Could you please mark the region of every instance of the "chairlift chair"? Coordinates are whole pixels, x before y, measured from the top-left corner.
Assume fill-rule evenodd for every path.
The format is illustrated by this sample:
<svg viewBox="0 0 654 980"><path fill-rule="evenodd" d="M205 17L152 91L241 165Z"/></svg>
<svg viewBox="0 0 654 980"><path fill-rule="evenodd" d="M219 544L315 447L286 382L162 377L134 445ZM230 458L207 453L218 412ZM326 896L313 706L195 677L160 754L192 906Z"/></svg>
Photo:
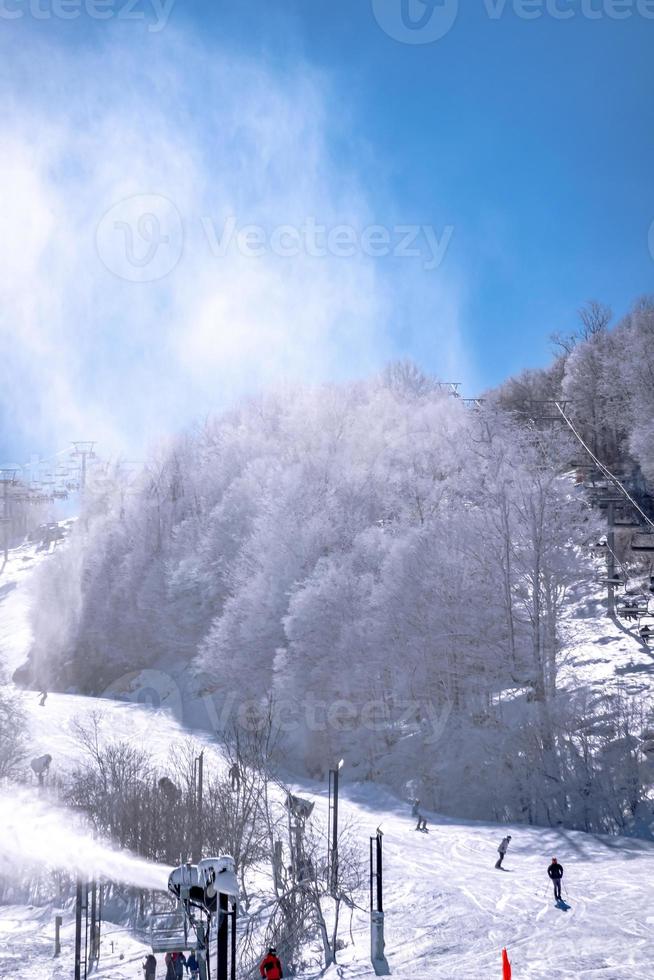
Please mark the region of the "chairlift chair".
<svg viewBox="0 0 654 980"><path fill-rule="evenodd" d="M649 604L649 597L639 594L637 595L625 595L619 599L616 606L618 615L626 619L635 621L641 616L648 612Z"/></svg>
<svg viewBox="0 0 654 980"><path fill-rule="evenodd" d="M632 536L631 545L632 551L641 552L654 553L654 532L637 532Z"/></svg>
<svg viewBox="0 0 654 980"><path fill-rule="evenodd" d="M152 913L149 922L149 940L153 953L163 953L181 951L196 950L200 948L200 944L197 935L192 931L188 929L185 916L181 911L161 913Z"/></svg>
<svg viewBox="0 0 654 980"><path fill-rule="evenodd" d="M633 513L630 513L627 509L621 508L614 516L614 526L617 528L638 529L642 526L640 522Z"/></svg>

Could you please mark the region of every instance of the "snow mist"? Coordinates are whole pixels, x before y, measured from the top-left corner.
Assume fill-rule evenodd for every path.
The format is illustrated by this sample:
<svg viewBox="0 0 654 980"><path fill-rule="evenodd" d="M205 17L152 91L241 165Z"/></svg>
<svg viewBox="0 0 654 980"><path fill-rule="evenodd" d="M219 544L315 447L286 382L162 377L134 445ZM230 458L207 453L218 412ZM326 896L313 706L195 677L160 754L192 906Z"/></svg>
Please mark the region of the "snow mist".
<svg viewBox="0 0 654 980"><path fill-rule="evenodd" d="M23 873L29 869L42 870L60 869L74 875L82 875L87 879L104 879L142 888L166 890L171 868L146 861L127 852L115 850L109 842L93 838L92 833L80 815L55 808L34 794L15 787L0 789L0 824L2 831L0 838L0 874Z"/></svg>

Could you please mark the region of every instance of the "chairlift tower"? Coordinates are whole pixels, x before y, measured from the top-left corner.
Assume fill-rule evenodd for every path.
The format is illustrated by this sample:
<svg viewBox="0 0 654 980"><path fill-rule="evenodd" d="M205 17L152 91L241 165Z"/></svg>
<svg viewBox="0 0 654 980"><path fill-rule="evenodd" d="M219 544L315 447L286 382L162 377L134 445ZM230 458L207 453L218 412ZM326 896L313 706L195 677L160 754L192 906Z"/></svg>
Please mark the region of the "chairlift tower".
<svg viewBox="0 0 654 980"><path fill-rule="evenodd" d="M443 382L439 381L435 383L439 390L446 392L453 397L459 398L460 394L461 382Z"/></svg>
<svg viewBox="0 0 654 980"><path fill-rule="evenodd" d="M71 453L72 457L80 459L80 489L83 494L86 486L87 468L87 461L96 458L95 447L97 443L94 441L76 441L72 443L73 448Z"/></svg>

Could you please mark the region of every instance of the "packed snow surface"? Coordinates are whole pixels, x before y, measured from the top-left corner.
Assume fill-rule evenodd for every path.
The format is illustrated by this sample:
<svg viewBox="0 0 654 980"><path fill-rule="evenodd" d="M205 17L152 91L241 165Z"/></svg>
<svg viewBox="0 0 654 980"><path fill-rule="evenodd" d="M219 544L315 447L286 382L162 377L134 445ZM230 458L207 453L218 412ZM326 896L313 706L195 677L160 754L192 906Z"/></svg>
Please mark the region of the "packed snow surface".
<svg viewBox="0 0 654 980"><path fill-rule="evenodd" d="M457 822L429 813L429 834L415 832L409 806L377 785L348 783L347 759L342 776L341 818L352 825L364 855L378 825L384 833L386 950L391 975L406 980L498 980L502 975L501 950L507 947L515 980L649 980L654 976L654 843L533 827ZM74 736L74 719L101 711L112 734L140 742L147 733L149 745L164 757L173 743L188 734L167 709L52 693L43 707L32 693L26 699L33 754L51 752L54 770L71 766L79 749ZM57 980L71 977L73 933L69 910L65 916L62 958L53 961L54 908L6 907L0 909L0 976L20 980ZM52 812L30 793L0 800L3 846L0 850L2 870L11 870L20 854L27 862L53 845ZM94 976L114 980L141 977L145 941L116 926L105 923L99 971ZM0 650L13 667L30 642L21 570L14 557L14 585L0 598ZM347 944L327 977L373 978L369 957L368 895L363 891L350 928L346 922L341 935ZM130 857L95 851L84 837L75 857L65 850L73 841L66 838L60 857L75 867L88 862L89 875L101 860L107 862L107 873L126 876L135 869ZM546 870L554 855L563 865L567 911L555 906ZM307 782L295 785L298 792L318 800L313 819L326 823L327 807L324 785ZM513 837L503 870L495 870L497 843L508 832ZM601 653L610 659L614 635L610 627ZM649 654L639 646L631 651L646 667ZM593 642L584 630L583 645ZM5 844L6 827L14 828ZM631 642L621 633L619 644Z"/></svg>

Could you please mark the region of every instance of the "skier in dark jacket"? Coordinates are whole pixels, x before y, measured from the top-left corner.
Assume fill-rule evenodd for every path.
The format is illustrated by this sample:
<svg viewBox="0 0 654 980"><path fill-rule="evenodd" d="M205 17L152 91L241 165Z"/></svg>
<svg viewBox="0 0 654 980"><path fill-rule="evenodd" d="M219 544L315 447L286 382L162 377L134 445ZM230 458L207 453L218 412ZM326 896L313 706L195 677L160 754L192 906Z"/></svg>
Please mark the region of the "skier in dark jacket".
<svg viewBox="0 0 654 980"><path fill-rule="evenodd" d="M175 974L176 980L183 980L184 974L184 970L186 966L186 958L182 952L177 952L179 953L174 954L175 959L174 960Z"/></svg>
<svg viewBox="0 0 654 980"><path fill-rule="evenodd" d="M186 961L187 968L190 973L192 980L197 980L199 973L199 964L194 952L192 952L189 956Z"/></svg>
<svg viewBox="0 0 654 980"><path fill-rule="evenodd" d="M149 954L144 961L143 968L145 980L155 980L156 976L157 961L153 954Z"/></svg>
<svg viewBox="0 0 654 980"><path fill-rule="evenodd" d="M507 835L507 836L503 838L499 845L498 850L499 857L495 865L496 870L497 869L501 868L505 856L512 838L511 839L511 835Z"/></svg>
<svg viewBox="0 0 654 980"><path fill-rule="evenodd" d="M262 961L260 965L260 976L266 980L282 980L283 976L283 972L281 963L277 955L275 947L270 947L267 954Z"/></svg>
<svg viewBox="0 0 654 980"><path fill-rule="evenodd" d="M414 799L412 803L412 816L417 819L416 831L420 831L427 832L427 821L420 811L420 799Z"/></svg>
<svg viewBox="0 0 654 980"><path fill-rule="evenodd" d="M548 868L548 875L553 882L554 888L554 897L557 902L562 900L561 889L561 883L563 875L563 868L561 864L559 864L556 857L554 857L551 864Z"/></svg>

